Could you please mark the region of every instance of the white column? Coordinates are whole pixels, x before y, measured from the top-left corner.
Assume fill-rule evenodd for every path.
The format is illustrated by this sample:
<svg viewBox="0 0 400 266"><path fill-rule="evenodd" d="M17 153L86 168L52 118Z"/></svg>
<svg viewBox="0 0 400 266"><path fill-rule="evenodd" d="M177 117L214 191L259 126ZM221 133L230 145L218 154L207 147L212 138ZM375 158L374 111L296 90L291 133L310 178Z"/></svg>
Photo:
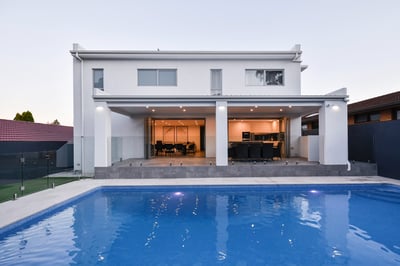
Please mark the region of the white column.
<svg viewBox="0 0 400 266"><path fill-rule="evenodd" d="M216 157L216 135L215 120L215 116L213 115L208 115L207 114L205 123L206 137L206 155L205 153L206 158L212 157Z"/></svg>
<svg viewBox="0 0 400 266"><path fill-rule="evenodd" d="M342 165L347 164L348 160L348 140L347 117L347 103L343 101L325 101L325 102L319 111L319 156L321 164Z"/></svg>
<svg viewBox="0 0 400 266"><path fill-rule="evenodd" d="M73 60L73 103L74 125L73 129L74 139L74 143L73 147L74 151L74 170L83 172L84 160L84 152L83 148L84 144L83 121L82 123L83 115L82 108L83 108L82 85L82 66L83 62L74 57Z"/></svg>
<svg viewBox="0 0 400 266"><path fill-rule="evenodd" d="M228 165L228 132L227 109L227 101L217 101L216 104L216 166L224 166Z"/></svg>
<svg viewBox="0 0 400 266"><path fill-rule="evenodd" d="M111 165L111 112L106 103L100 102L102 103L96 103L94 130L94 147L95 167L106 167Z"/></svg>
<svg viewBox="0 0 400 266"><path fill-rule="evenodd" d="M290 148L290 157L298 157L300 154L300 147L301 127L301 117L290 118L290 134L289 138Z"/></svg>

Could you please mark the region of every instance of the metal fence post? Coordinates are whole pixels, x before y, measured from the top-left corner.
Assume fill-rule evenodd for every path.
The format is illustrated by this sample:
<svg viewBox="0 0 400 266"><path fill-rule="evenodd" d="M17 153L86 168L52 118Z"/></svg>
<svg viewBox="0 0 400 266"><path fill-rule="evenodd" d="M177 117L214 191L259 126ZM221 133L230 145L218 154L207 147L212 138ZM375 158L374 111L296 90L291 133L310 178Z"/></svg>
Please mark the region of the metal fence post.
<svg viewBox="0 0 400 266"><path fill-rule="evenodd" d="M47 188L49 188L49 166L50 156L48 152L45 157L47 161Z"/></svg>
<svg viewBox="0 0 400 266"><path fill-rule="evenodd" d="M22 152L20 160L21 168L21 188L20 186L21 195L25 194L24 193L25 188L24 185L24 169L25 159L23 154Z"/></svg>

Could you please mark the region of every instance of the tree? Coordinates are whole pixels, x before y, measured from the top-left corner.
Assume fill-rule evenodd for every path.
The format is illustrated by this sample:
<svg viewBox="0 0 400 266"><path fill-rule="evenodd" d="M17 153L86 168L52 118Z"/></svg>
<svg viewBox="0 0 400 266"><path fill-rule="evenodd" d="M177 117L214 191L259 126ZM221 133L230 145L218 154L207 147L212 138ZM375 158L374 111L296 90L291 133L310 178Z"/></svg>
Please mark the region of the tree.
<svg viewBox="0 0 400 266"><path fill-rule="evenodd" d="M60 121L59 123L58 119L56 119L50 124L55 125L60 125Z"/></svg>
<svg viewBox="0 0 400 266"><path fill-rule="evenodd" d="M23 121L34 122L34 119L32 113L30 111L26 111L22 113L23 114L17 113L16 115L14 119L14 120L19 121Z"/></svg>
<svg viewBox="0 0 400 266"><path fill-rule="evenodd" d="M22 117L20 113L17 113L14 119L14 120L18 121L22 121Z"/></svg>

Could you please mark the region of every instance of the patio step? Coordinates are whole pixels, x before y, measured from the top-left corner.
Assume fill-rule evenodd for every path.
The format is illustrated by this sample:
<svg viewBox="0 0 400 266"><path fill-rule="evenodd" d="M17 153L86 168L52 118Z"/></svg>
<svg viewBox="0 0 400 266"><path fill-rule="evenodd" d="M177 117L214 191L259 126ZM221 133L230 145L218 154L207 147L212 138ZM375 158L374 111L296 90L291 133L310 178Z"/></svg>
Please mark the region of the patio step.
<svg viewBox="0 0 400 266"><path fill-rule="evenodd" d="M283 163L281 164L265 164L261 163L255 164L220 166L211 165L205 166L183 166L178 165L164 166L122 166L100 167L95 167L95 178L103 179L124 178L185 178L208 177L268 177L291 176L377 176L376 164L353 164L349 172L347 165L292 165Z"/></svg>

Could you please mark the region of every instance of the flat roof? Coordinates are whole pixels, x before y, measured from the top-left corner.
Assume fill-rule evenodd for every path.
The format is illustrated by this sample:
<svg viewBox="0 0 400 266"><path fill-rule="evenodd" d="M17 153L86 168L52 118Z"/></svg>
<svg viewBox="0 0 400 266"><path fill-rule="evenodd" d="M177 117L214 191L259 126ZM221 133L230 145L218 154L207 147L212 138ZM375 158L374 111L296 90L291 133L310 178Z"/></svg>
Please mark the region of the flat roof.
<svg viewBox="0 0 400 266"><path fill-rule="evenodd" d="M70 53L75 57L83 59L155 59L160 60L164 59L195 60L193 59L202 60L206 60L208 59L213 60L217 59L224 60L241 60L245 59L256 60L290 60L301 63L300 58L302 52L299 45L295 45L291 50L273 51L198 51L170 50L92 50L88 50L83 48L77 44L74 44Z"/></svg>

